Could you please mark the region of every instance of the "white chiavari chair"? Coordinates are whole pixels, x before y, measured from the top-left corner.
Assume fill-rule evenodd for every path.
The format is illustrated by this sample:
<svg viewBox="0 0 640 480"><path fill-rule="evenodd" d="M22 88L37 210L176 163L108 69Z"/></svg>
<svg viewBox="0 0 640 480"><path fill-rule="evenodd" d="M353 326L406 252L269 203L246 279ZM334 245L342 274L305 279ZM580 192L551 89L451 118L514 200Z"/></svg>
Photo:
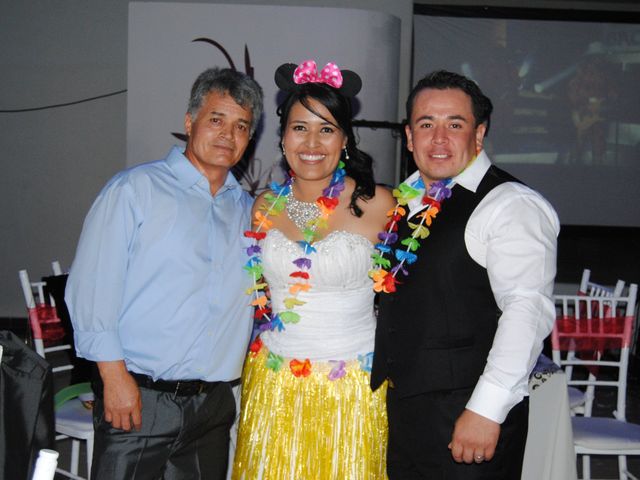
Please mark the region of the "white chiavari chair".
<svg viewBox="0 0 640 480"><path fill-rule="evenodd" d="M69 470L58 467L56 472L68 478L79 480L86 480L82 477L78 476L81 442L85 442L87 463L87 480L90 475L94 436L92 412L85 400L91 399L91 387L89 383L85 382L67 386L56 393L54 399L56 442L67 439L71 440L71 454ZM19 274L29 318L29 324L36 352L45 359L56 352L71 349L71 345L67 343L54 342L52 338L47 338L47 331L52 325L62 329L62 324L57 314L54 298L45 298L46 282L42 281L31 282L27 270L20 270ZM55 375L72 369L71 357L67 356L65 361L62 357L55 356L58 364L51 369ZM52 262L52 268L55 275L62 274L59 262ZM72 335L72 332L63 332L62 334ZM63 340L62 336L56 340ZM53 344L48 345L49 341Z"/></svg>
<svg viewBox="0 0 640 480"><path fill-rule="evenodd" d="M619 476L621 480L638 479L628 471L626 457L630 455L640 455L640 426L626 422L626 393L631 337L634 327L638 285L631 284L626 295L613 296L571 295L555 295L555 302L558 315L552 334L552 349L554 362L564 368L566 373L571 366L571 376L567 375L568 385L595 389L614 388L616 393L616 406L612 417L593 417L593 397L587 399L583 416L573 416L572 421L576 454L582 456L583 479L590 479L590 455L614 455L618 457ZM583 369L582 378L575 373ZM590 373L584 380L584 369Z"/></svg>

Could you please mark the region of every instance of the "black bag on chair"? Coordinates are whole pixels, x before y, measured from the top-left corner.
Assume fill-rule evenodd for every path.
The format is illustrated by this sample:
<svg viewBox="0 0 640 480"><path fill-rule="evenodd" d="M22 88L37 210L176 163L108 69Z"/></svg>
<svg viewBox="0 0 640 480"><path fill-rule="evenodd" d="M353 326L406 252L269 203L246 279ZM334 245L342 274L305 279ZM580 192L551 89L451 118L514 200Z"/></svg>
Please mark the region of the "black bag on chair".
<svg viewBox="0 0 640 480"><path fill-rule="evenodd" d="M55 440L53 389L53 377L50 364L10 331L0 331L0 344L3 348L3 354L0 363L0 478L10 480L30 479L34 463L41 448L54 449Z"/></svg>

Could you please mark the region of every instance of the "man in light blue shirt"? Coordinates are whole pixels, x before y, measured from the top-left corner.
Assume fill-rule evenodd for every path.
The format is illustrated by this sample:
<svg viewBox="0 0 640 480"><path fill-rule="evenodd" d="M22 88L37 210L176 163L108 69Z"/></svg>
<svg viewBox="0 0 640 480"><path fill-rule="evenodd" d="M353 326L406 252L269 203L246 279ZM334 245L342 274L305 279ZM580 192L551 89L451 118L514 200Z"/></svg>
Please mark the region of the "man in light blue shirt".
<svg viewBox="0 0 640 480"><path fill-rule="evenodd" d="M94 410L95 440L91 479L224 479L227 467L229 431L236 412L230 383L239 378L251 331L251 311L244 293L250 282L241 269L245 256L243 232L250 227L251 198L228 171L242 158L262 112L262 89L248 76L229 69L208 69L200 75L193 85L184 124L188 138L184 151L174 146L165 159L136 166L115 175L100 193L86 218L68 282L66 297L75 332L77 354L97 363L99 376L94 383L97 398Z"/></svg>

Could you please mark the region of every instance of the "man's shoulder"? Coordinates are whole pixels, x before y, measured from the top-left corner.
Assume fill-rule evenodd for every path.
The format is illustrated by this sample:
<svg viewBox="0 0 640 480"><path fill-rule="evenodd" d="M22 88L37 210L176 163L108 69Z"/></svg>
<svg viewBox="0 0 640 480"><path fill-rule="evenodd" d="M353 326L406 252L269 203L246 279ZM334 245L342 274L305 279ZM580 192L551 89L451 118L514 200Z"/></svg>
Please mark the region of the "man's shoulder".
<svg viewBox="0 0 640 480"><path fill-rule="evenodd" d="M509 172L499 167L492 163L486 172L481 183L486 185L490 191L487 196L489 200L495 196L506 197L531 196L533 198L538 198L546 202L546 199L538 192L529 186L523 181Z"/></svg>
<svg viewBox="0 0 640 480"><path fill-rule="evenodd" d="M239 204L241 205L242 209L250 213L255 200L256 201L257 201L249 192L245 190L240 187L241 191L241 194L239 200Z"/></svg>
<svg viewBox="0 0 640 480"><path fill-rule="evenodd" d="M138 178L152 176L168 171L168 164L165 158L159 160L149 161L132 166L120 172L123 176L135 179Z"/></svg>
<svg viewBox="0 0 640 480"><path fill-rule="evenodd" d="M475 213L480 214L489 215L491 218L500 217L508 218L514 221L527 221L533 216L541 218L547 218L547 221L559 227L559 222L557 214L552 204L541 194L532 188L518 181L507 181L497 186L487 194L478 206Z"/></svg>
<svg viewBox="0 0 640 480"><path fill-rule="evenodd" d="M538 199L547 202L543 195L524 183L515 178L512 180L507 180L496 186L492 192L487 197L499 196L504 199L509 198L525 197L533 199Z"/></svg>
<svg viewBox="0 0 640 480"><path fill-rule="evenodd" d="M107 183L106 187L115 187L122 186L127 184L134 185L138 182L165 174L168 172L168 168L166 160L162 159L138 164L119 171Z"/></svg>
<svg viewBox="0 0 640 480"><path fill-rule="evenodd" d="M493 176L503 182L512 182L524 184L521 180L513 175L507 171L499 167L494 164L492 164L484 176Z"/></svg>

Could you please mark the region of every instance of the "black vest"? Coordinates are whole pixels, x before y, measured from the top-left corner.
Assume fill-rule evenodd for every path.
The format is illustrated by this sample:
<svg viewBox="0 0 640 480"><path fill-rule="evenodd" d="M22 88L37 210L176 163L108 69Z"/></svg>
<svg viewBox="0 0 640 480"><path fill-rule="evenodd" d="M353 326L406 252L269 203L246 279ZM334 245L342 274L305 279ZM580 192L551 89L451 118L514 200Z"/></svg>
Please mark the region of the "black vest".
<svg viewBox="0 0 640 480"><path fill-rule="evenodd" d="M492 165L483 178L475 194L457 184L452 190L452 196L442 202L441 209L430 228L430 235L420 243L417 262L406 267L409 273L406 277L400 273L396 292L392 294L381 294L371 383L374 390L387 378L391 378L398 396L407 396L428 392L473 387L484 369L497 327L497 321L501 313L496 304L490 285L486 269L476 263L467 252L464 239L466 225L475 208L491 189L505 182L518 180ZM404 239L412 234L406 220L399 225L399 238Z"/></svg>

